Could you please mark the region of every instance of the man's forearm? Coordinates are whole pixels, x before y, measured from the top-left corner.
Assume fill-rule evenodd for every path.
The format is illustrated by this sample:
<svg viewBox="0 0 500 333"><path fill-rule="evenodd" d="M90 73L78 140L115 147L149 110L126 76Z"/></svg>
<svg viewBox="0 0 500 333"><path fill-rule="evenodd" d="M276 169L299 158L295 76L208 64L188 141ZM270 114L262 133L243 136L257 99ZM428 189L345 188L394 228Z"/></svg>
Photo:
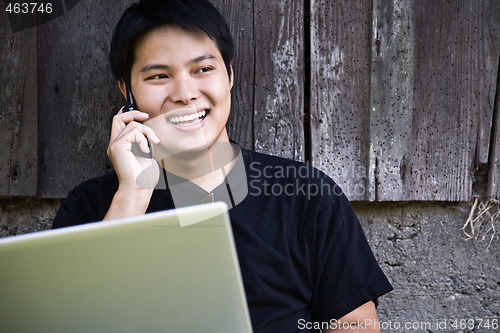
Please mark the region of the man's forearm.
<svg viewBox="0 0 500 333"><path fill-rule="evenodd" d="M107 220L125 217L130 216L140 215L145 213L149 204L150 199L152 195L153 191L152 189L145 189L125 190L119 188L115 194L109 209L106 215L103 220Z"/></svg>
<svg viewBox="0 0 500 333"><path fill-rule="evenodd" d="M380 327L376 310L375 305L373 301L369 301L361 306L342 317L332 325L330 330L323 331L325 333L332 332L352 332L375 333L380 333Z"/></svg>

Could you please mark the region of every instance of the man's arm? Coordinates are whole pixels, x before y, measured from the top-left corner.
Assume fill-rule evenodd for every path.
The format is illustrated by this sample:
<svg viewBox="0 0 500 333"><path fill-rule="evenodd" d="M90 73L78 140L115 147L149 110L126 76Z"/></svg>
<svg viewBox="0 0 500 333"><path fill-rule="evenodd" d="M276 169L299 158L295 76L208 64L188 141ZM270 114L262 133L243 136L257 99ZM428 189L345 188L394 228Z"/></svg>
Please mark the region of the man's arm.
<svg viewBox="0 0 500 333"><path fill-rule="evenodd" d="M159 144L159 139L156 135L153 130L141 123L149 118L148 114L136 110L124 113L122 108L113 119L110 140L107 152L116 172L119 182L119 187L114 197L104 220L113 219L129 216L144 214L146 211L154 188L158 180L159 174L158 167L152 158L138 156L134 153L132 148L134 144L138 145L144 154L149 154L148 138L152 143ZM141 174L144 179L144 184L138 184L138 178Z"/></svg>
<svg viewBox="0 0 500 333"><path fill-rule="evenodd" d="M325 333L332 332L352 332L375 333L380 333L380 327L376 311L375 305L373 301L369 301L339 319L336 323L332 325L332 329L325 331Z"/></svg>

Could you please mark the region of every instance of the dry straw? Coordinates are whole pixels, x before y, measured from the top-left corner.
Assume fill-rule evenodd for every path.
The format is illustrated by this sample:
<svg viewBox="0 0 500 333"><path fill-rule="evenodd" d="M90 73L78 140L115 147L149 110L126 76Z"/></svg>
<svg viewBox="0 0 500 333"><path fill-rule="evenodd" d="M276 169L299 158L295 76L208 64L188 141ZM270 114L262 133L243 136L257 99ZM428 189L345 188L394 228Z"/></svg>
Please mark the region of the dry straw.
<svg viewBox="0 0 500 333"><path fill-rule="evenodd" d="M484 241L488 239L489 241L487 248L489 248L496 235L497 227L500 231L500 201L494 199L484 202L480 202L479 198L476 197L467 220L461 229L466 236L466 240L472 239L479 241Z"/></svg>

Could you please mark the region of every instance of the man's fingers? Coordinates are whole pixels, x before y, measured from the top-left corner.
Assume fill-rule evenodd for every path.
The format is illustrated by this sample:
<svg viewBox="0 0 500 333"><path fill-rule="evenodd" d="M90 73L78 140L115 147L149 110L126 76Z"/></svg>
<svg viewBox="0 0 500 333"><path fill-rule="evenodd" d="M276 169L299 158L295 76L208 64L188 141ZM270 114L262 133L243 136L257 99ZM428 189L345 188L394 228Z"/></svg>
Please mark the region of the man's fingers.
<svg viewBox="0 0 500 333"><path fill-rule="evenodd" d="M123 112L123 107L113 118L111 133L110 140L112 142L119 136L121 132L129 123L134 122L141 122L146 121L150 116L146 113L134 110L127 112Z"/></svg>
<svg viewBox="0 0 500 333"><path fill-rule="evenodd" d="M131 122L121 131L116 140L120 140L124 138L131 142L139 142L146 138L155 144L159 143L159 139L154 130L147 126L137 122ZM132 133L132 135L129 134Z"/></svg>
<svg viewBox="0 0 500 333"><path fill-rule="evenodd" d="M148 141L145 136L141 133L135 132L135 143L139 143L138 144L142 152L149 154L150 152L149 144Z"/></svg>
<svg viewBox="0 0 500 333"><path fill-rule="evenodd" d="M118 114L115 117L119 120L126 123L133 121L139 121L141 122L146 120L149 118L149 114L140 111L134 110L126 112L123 112L123 107Z"/></svg>
<svg viewBox="0 0 500 333"><path fill-rule="evenodd" d="M142 124L135 122L131 122L124 128L114 140L110 142L110 146L115 146L130 147L130 144L138 144L143 152L149 153L149 148L148 139L151 143L156 144L160 141L158 137L152 129ZM122 145L125 144L125 146Z"/></svg>
<svg viewBox="0 0 500 333"><path fill-rule="evenodd" d="M145 136L147 137L150 142L154 144L158 144L160 141L159 137L158 137L154 131L154 130L147 126L141 124L142 127L144 131Z"/></svg>

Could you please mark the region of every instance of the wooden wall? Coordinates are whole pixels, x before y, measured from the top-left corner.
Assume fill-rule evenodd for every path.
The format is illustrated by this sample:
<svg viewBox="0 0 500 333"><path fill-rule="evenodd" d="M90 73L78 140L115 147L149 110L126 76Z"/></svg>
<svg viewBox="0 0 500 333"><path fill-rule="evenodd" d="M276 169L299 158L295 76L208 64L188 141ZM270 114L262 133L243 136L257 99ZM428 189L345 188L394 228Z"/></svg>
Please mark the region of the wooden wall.
<svg viewBox="0 0 500 333"><path fill-rule="evenodd" d="M237 43L232 115L228 125L230 136L244 147L311 163L334 178L352 200L376 200L381 201L426 200L466 201L477 195L500 198L500 117L499 110L500 0L372 0L368 1L334 0L212 0L227 19ZM122 12L133 0L108 1L86 0L71 3L64 15L33 28L13 32L4 9L0 14L0 156L0 196L64 197L71 188L87 178L102 174L111 168L105 154L111 118L124 102L110 73L107 54L113 29Z"/></svg>

